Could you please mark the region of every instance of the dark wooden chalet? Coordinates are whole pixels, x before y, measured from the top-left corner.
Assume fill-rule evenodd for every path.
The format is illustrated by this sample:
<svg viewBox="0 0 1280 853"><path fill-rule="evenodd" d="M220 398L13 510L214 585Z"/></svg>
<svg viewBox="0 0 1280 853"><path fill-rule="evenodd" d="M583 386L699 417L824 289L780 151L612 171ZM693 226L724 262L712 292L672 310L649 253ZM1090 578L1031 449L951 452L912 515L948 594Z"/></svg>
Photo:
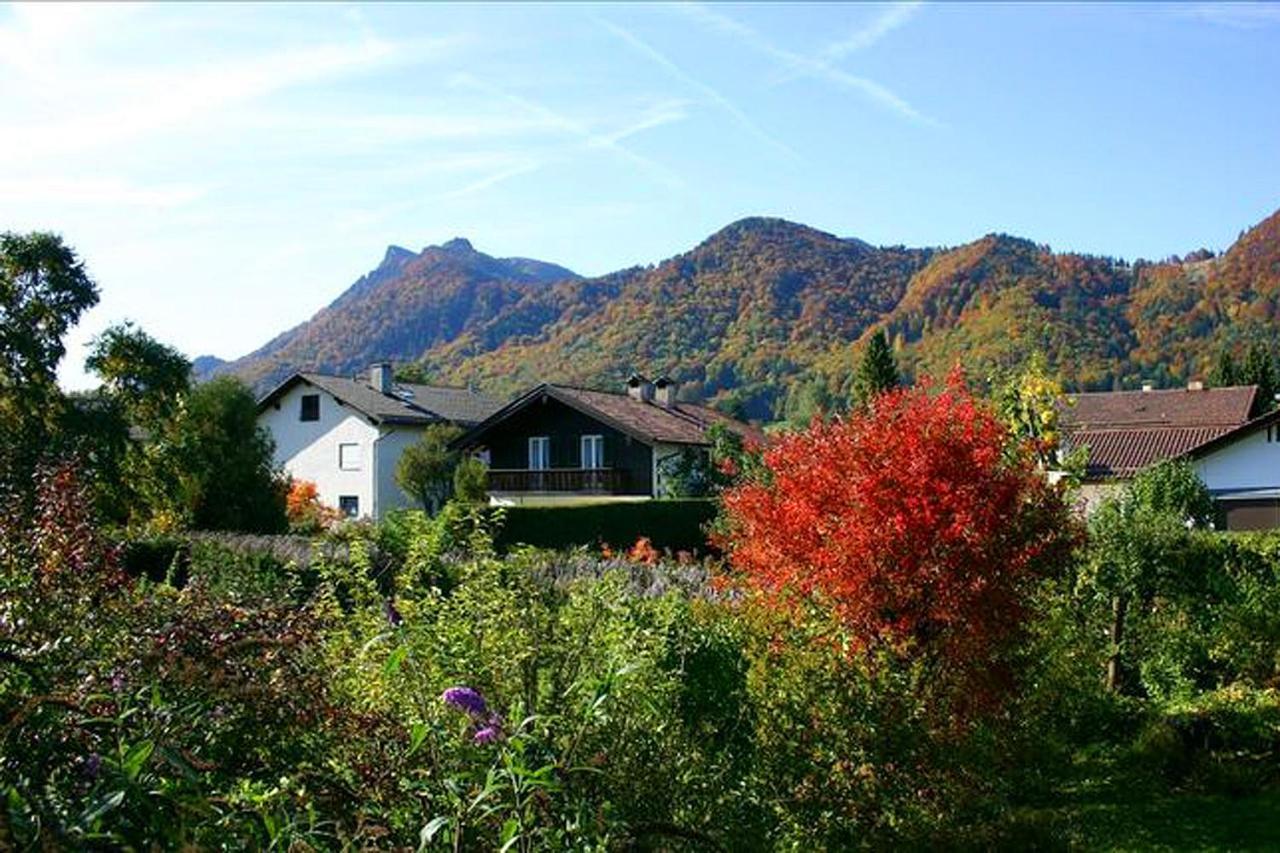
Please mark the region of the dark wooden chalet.
<svg viewBox="0 0 1280 853"><path fill-rule="evenodd" d="M628 381L625 393L613 393L545 382L512 401L456 441L456 448L488 454L490 495L498 502L515 501L525 497L655 497L660 494L660 465L663 460L691 448L708 448L707 429L716 422L759 441L760 431L707 407L676 400L677 385L665 377L653 382L634 374Z"/></svg>

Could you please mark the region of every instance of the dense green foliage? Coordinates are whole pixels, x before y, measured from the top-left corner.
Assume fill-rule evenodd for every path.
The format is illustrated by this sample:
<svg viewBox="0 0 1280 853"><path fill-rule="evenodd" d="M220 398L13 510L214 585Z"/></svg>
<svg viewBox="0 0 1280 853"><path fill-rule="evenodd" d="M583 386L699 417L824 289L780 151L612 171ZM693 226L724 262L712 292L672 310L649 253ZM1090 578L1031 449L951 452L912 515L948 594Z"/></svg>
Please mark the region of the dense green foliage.
<svg viewBox="0 0 1280 853"><path fill-rule="evenodd" d="M522 544L546 548L566 548L584 545L605 545L625 549L644 536L658 549L704 553L708 550L706 527L716 514L716 506L712 501L695 499L672 499L631 503L601 503L576 506L516 506L502 509L504 520L497 534L497 542L503 549Z"/></svg>
<svg viewBox="0 0 1280 853"><path fill-rule="evenodd" d="M98 531L92 494L74 465L59 465L38 476L33 524L0 519L0 842L21 848L77 847L543 849L830 849L907 847L1046 847L1063 837L1106 842L1061 813L1083 784L1149 803L1265 795L1277 781L1272 757L1280 746L1280 535L1220 535L1182 522L1203 516L1203 491L1184 469L1163 468L1142 477L1121 504L1172 522L1096 528L1080 560L1029 589L1012 690L998 708L980 712L936 686L936 665L889 645L868 650L820 598L780 608L778 598L715 578L715 565L663 560L647 543L629 559L587 551L497 550L495 526L549 529L552 516L606 508L485 510L452 503L435 518L409 511L376 526L350 522L308 547L190 538L129 542L123 555ZM1103 689L1114 590L1130 590L1122 694ZM657 529L672 530L711 502L655 501ZM1139 837L1133 820L1110 818L1122 837Z"/></svg>
<svg viewBox="0 0 1280 853"><path fill-rule="evenodd" d="M78 257L58 236L47 233L19 234L0 232L0 436L0 491L11 489L20 494L29 482L38 459L57 441L67 409L56 380L56 369L65 352L64 336L84 312L98 302L98 291Z"/></svg>
<svg viewBox="0 0 1280 853"><path fill-rule="evenodd" d="M461 459L460 454L449 445L463 433L460 428L451 424L429 424L423 431L419 440L405 449L400 456L395 473L397 483L402 490L416 501L420 507L432 513L438 512L451 495L454 489L455 471Z"/></svg>

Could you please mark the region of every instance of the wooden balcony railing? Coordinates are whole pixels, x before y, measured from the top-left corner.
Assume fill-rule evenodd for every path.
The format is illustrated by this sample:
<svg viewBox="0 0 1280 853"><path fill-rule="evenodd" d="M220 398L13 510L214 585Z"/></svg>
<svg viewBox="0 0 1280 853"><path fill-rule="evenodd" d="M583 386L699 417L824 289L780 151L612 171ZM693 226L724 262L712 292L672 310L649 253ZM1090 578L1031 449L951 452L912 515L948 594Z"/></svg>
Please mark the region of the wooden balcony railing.
<svg viewBox="0 0 1280 853"><path fill-rule="evenodd" d="M626 484L626 471L622 469L610 469L552 468L539 470L529 469L489 469L488 474L488 487L491 492L549 492L614 494L622 492Z"/></svg>

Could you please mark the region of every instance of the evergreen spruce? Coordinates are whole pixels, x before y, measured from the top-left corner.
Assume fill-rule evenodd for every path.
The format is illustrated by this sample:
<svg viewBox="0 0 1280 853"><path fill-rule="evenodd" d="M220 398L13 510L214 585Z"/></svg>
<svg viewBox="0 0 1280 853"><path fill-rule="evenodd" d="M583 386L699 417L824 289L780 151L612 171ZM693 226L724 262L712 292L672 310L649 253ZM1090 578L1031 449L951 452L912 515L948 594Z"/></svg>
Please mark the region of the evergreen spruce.
<svg viewBox="0 0 1280 853"><path fill-rule="evenodd" d="M852 390L852 402L855 407L866 407L879 394L897 387L901 383L897 363L883 330L877 330L868 343L855 371Z"/></svg>
<svg viewBox="0 0 1280 853"><path fill-rule="evenodd" d="M1238 385L1241 381L1240 372L1237 366L1229 348L1223 347L1220 353L1216 364L1210 376L1210 387L1228 387Z"/></svg>
<svg viewBox="0 0 1280 853"><path fill-rule="evenodd" d="M1241 374L1242 383L1256 385L1258 389L1255 399L1253 415L1258 415L1269 411L1274 407L1277 388L1277 381L1273 355L1265 345L1256 341L1249 348Z"/></svg>

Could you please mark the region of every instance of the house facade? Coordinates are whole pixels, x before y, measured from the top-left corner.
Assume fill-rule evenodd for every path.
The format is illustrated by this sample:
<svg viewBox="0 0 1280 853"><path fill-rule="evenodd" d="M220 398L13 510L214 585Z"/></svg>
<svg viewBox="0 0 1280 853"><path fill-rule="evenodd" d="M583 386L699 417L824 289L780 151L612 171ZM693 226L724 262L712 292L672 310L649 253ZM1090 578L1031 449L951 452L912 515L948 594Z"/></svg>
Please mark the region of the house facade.
<svg viewBox="0 0 1280 853"><path fill-rule="evenodd" d="M380 518L388 511L413 505L412 499L401 490L395 480L396 468L405 449L420 439L423 429L433 423L452 423L467 428L478 423L502 406L500 400L465 389L395 383L390 363L374 364L366 378L350 378L303 372L291 376L258 401L258 422L270 432L275 444L274 463L296 479L316 483L319 500L350 517Z"/></svg>
<svg viewBox="0 0 1280 853"><path fill-rule="evenodd" d="M513 400L459 439L455 445L467 451L488 453L490 501L497 505L542 504L645 500L666 494L665 463L687 452L705 453L710 445L708 430L716 423L751 439L763 440L758 430L704 406L676 401L677 385L665 376L654 382L636 374L629 379L624 394L545 383Z"/></svg>
<svg viewBox="0 0 1280 853"><path fill-rule="evenodd" d="M1063 449L1088 448L1088 458L1081 493L1082 508L1086 513L1106 497L1122 488L1139 470L1165 460L1187 459L1218 503L1221 525L1230 531L1280 527L1280 410L1250 418L1258 402L1256 385L1206 389L1198 382L1183 389L1074 394L1062 408Z"/></svg>

